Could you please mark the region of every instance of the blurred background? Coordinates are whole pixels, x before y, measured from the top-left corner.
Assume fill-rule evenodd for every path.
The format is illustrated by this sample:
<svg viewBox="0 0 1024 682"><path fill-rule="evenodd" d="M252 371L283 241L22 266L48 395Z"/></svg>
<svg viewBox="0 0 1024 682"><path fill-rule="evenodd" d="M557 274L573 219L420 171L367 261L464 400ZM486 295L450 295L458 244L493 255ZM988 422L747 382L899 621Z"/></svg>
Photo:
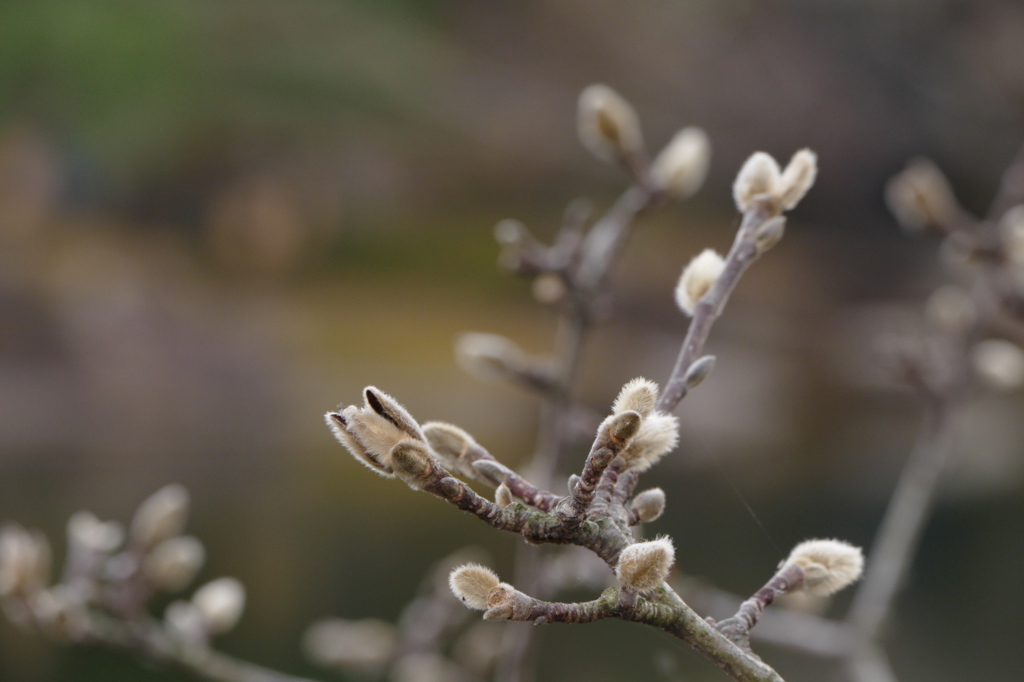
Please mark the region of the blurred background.
<svg viewBox="0 0 1024 682"><path fill-rule="evenodd" d="M937 0L633 3L587 0L506 3L342 0L37 0L0 3L0 516L45 531L61 557L65 520L78 509L126 521L141 500L166 483L184 483L194 498L190 530L208 544L207 578L236 575L249 589L247 615L220 644L225 651L297 673L318 673L300 654L305 624L323 616L395 618L431 564L464 545L485 547L499 573L509 574L516 540L358 466L330 437L321 415L371 383L396 396L421 420L455 421L511 465L530 454L539 402L520 389L476 382L456 368L451 345L462 331L501 332L538 355L549 350L555 315L531 299L530 283L501 274L491 228L500 218L520 218L542 239L554 234L567 201L586 195L602 210L624 186L615 170L589 157L575 139L575 98L586 84L606 82L636 105L652 152L685 124L705 127L714 145L710 178L696 198L642 222L616 271L614 317L597 330L586 351L580 398L603 410L623 383L638 374L664 381L686 328L670 294L683 265L703 247L728 248L737 222L729 187L745 156L762 149L783 160L805 145L819 153L819 183L791 217L785 240L744 279L708 347L719 359L713 377L681 405L682 446L644 480L668 492L668 514L648 529L675 537L680 569L736 593L752 594L795 541L825 534L869 545L917 427L921 409L912 395L886 382L877 353L879 340L916 324L925 296L944 279L934 243L902 234L881 200L884 184L912 155L929 155L947 172L966 208L982 213L1024 136L1024 5L1016 0ZM979 396L963 415L960 445L891 629L890 657L902 680L1007 679L1024 664L1017 638L1024 521L1024 426L1020 395ZM722 679L683 645L647 629L614 622L544 631L541 679ZM0 680L183 680L112 653L60 647L0 621ZM764 647L761 653L791 679L828 679L829 669Z"/></svg>

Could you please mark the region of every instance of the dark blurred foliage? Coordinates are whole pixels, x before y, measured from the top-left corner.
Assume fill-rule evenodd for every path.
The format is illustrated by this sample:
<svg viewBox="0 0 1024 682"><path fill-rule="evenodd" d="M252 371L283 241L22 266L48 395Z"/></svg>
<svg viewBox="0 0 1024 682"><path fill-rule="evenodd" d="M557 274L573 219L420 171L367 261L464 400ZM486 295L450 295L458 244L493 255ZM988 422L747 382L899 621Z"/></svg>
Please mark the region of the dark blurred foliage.
<svg viewBox="0 0 1024 682"><path fill-rule="evenodd" d="M548 349L553 317L530 301L528 285L499 275L490 226L511 215L549 236L569 198L587 194L604 207L621 187L614 172L588 157L574 140L575 95L590 82L607 82L636 105L654 151L682 124L704 126L715 145L711 176L698 198L643 224L618 271L616 314L588 347L581 396L600 407L633 375L664 379L686 325L668 295L683 264L703 246L726 247L736 221L728 189L741 162L757 148L784 158L803 145L819 151L820 181L792 218L786 241L744 280L712 341L717 373L682 406L682 451L647 478L669 493L669 515L650 530L675 536L682 569L745 594L759 586L787 546L810 535L835 535L868 544L909 446L920 408L883 379L874 340L911 325L927 292L943 278L933 244L900 234L880 199L884 183L911 155L930 155L947 171L966 207L981 212L1024 135L1024 6L1016 0L831 0L776 2L559 2L14 0L0 6L0 514L59 537L67 516L81 508L124 520L147 493L173 480L187 484L194 496L193 531L209 543L208 577L235 574L249 587L249 612L223 649L272 665L309 672L297 649L304 624L322 615L394 617L430 564L463 544L483 545L508 569L515 541L356 466L330 438L320 415L371 382L400 397L417 417L458 422L512 463L530 449L537 402L512 388L476 384L455 369L450 344L462 330L505 332L536 353ZM1024 663L1015 641L1024 493L1020 397L980 398L965 416L961 452L892 627L891 653L902 680L1004 679ZM621 622L547 631L543 679L648 677L720 679L681 645ZM64 649L0 623L0 680L171 680L112 654ZM827 679L829 670L780 651L765 652L792 679Z"/></svg>

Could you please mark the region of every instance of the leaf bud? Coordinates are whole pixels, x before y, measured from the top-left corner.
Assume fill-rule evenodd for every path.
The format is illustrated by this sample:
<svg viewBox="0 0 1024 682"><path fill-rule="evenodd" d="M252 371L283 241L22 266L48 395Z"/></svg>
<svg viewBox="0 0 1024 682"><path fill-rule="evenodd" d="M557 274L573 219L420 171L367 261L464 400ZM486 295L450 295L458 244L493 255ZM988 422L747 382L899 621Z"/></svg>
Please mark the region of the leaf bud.
<svg viewBox="0 0 1024 682"><path fill-rule="evenodd" d="M503 481L495 490L495 503L500 507L504 508L510 506L514 501L513 496L508 486Z"/></svg>
<svg viewBox="0 0 1024 682"><path fill-rule="evenodd" d="M684 382L688 389L692 389L700 385L709 375L713 369L716 361L715 356L707 355L701 357L691 364L684 377Z"/></svg>
<svg viewBox="0 0 1024 682"><path fill-rule="evenodd" d="M660 488L654 488L642 492L635 496L631 503L631 508L636 511L640 521L645 523L654 521L663 514L666 504L666 497L664 491Z"/></svg>

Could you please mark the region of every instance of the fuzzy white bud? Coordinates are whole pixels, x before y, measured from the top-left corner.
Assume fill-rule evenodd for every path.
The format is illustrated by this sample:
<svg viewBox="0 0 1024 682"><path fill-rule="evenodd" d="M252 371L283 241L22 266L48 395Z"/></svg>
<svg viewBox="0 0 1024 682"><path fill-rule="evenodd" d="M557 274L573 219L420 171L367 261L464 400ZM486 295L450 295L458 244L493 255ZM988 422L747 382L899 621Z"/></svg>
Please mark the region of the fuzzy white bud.
<svg viewBox="0 0 1024 682"><path fill-rule="evenodd" d="M733 195L738 209L742 212L748 209L754 198L763 195L776 195L780 184L781 172L778 164L772 156L764 152L755 152L745 162L737 176L733 188Z"/></svg>
<svg viewBox="0 0 1024 682"><path fill-rule="evenodd" d="M817 173L817 158L815 153L808 149L804 149L795 153L781 175L778 186L777 195L782 210L790 210L794 208L814 184Z"/></svg>
<svg viewBox="0 0 1024 682"><path fill-rule="evenodd" d="M164 487L154 493L141 504L134 515L131 526L131 536L133 541L144 547L151 547L163 541L181 534L186 524L190 501L188 492L182 485L172 484Z"/></svg>
<svg viewBox="0 0 1024 682"><path fill-rule="evenodd" d="M651 169L651 177L659 188L680 198L688 198L699 190L706 177L710 159L710 142L708 136L702 129L695 127L687 127L678 132L653 162Z"/></svg>
<svg viewBox="0 0 1024 682"><path fill-rule="evenodd" d="M712 249L706 249L698 255L692 259L683 271L675 291L675 296L677 304L682 311L692 317L699 302L711 288L724 270L725 263L721 256Z"/></svg>
<svg viewBox="0 0 1024 682"><path fill-rule="evenodd" d="M578 108L578 134L583 145L598 158L608 161L616 162L628 155L639 152L644 146L638 118L632 106L616 92L606 85L596 84L584 89L579 97Z"/></svg>
<svg viewBox="0 0 1024 682"><path fill-rule="evenodd" d="M633 544L620 552L616 573L622 587L633 592L642 592L656 588L666 579L674 562L674 547L671 539L663 536L654 540Z"/></svg>
<svg viewBox="0 0 1024 682"><path fill-rule="evenodd" d="M452 571L449 577L449 586L453 593L468 607L479 610L486 610L488 606L488 597L491 591L499 585L500 581L495 573L482 565L471 563L459 567Z"/></svg>
<svg viewBox="0 0 1024 682"><path fill-rule="evenodd" d="M654 488L642 492L635 496L631 503L631 508L636 511L640 521L645 523L654 521L663 514L666 504L666 496L664 492L661 488Z"/></svg>
<svg viewBox="0 0 1024 682"><path fill-rule="evenodd" d="M862 575L864 560L861 549L844 541L819 539L801 542L792 551L785 563L800 565L804 569L805 579L801 588L813 596L828 596L855 582Z"/></svg>
<svg viewBox="0 0 1024 682"><path fill-rule="evenodd" d="M639 377L633 379L623 386L615 400L612 407L612 414L619 414L626 411L635 411L643 417L650 415L658 399L659 391L658 384L645 378Z"/></svg>
<svg viewBox="0 0 1024 682"><path fill-rule="evenodd" d="M155 547L145 558L143 568L146 577L157 588L168 591L175 591L183 588L193 580L205 561L205 551L201 542L194 537L183 536L164 541Z"/></svg>
<svg viewBox="0 0 1024 682"><path fill-rule="evenodd" d="M971 357L974 368L980 378L990 387L1001 390L1013 390L1024 386L1024 352L1016 344L1000 339L989 339L980 342L974 346Z"/></svg>
<svg viewBox="0 0 1024 682"><path fill-rule="evenodd" d="M198 589L193 596L192 601L201 614L209 634L219 634L231 630L239 621L245 606L245 589L241 582L233 578L228 577L215 580Z"/></svg>

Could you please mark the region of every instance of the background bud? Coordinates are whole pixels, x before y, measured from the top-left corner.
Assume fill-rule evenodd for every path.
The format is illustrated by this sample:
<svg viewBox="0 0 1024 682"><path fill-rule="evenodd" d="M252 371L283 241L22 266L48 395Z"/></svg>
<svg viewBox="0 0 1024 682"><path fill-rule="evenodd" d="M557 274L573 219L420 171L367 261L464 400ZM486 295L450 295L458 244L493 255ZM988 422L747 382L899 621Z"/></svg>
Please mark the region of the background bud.
<svg viewBox="0 0 1024 682"><path fill-rule="evenodd" d="M172 484L162 488L153 494L140 505L133 518L131 526L131 537L137 543L145 547L151 547L182 532L186 524L190 501L188 492L182 485Z"/></svg>
<svg viewBox="0 0 1024 682"><path fill-rule="evenodd" d="M710 143L707 135L701 128L689 127L678 132L653 162L651 170L652 178L659 188L680 198L687 198L698 191L705 180L710 159Z"/></svg>
<svg viewBox="0 0 1024 682"><path fill-rule="evenodd" d="M580 96L578 106L578 131L581 142L589 151L599 158L608 161L618 161L624 157L642 150L643 142L638 118L631 105L616 92L607 86L596 83L584 89Z"/></svg>
<svg viewBox="0 0 1024 682"><path fill-rule="evenodd" d="M228 577L215 580L198 589L192 599L192 603L196 606L201 615L209 633L218 634L231 630L239 620L245 607L245 593L244 586L236 579Z"/></svg>

